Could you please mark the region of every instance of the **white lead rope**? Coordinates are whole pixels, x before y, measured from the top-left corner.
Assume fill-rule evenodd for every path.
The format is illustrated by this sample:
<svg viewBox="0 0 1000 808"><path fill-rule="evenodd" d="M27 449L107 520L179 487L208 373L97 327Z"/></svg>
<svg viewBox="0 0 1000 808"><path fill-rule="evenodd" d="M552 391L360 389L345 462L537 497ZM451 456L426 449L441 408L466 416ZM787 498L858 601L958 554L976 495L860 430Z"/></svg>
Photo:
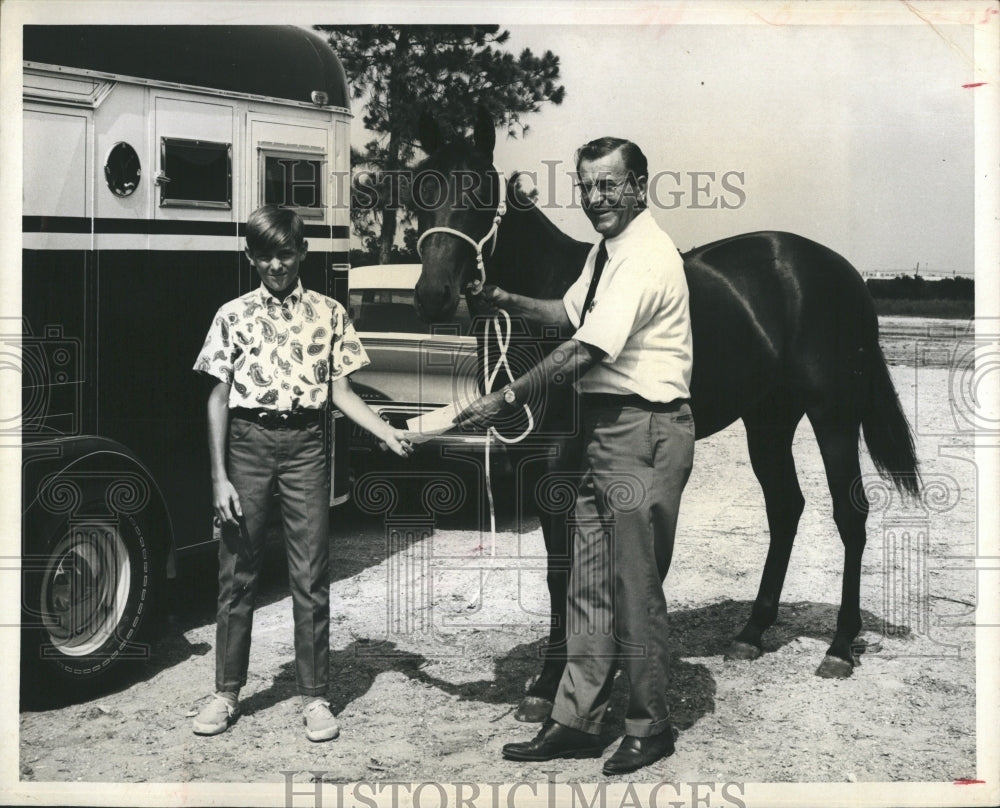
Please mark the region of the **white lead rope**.
<svg viewBox="0 0 1000 808"><path fill-rule="evenodd" d="M486 279L483 247L490 242L490 255L495 251L500 223L507 210L506 199L506 180L502 172L498 171L500 201L489 231L478 242L461 231L443 226L431 227L419 236L416 247L418 255L422 258L421 245L430 234L443 233L457 237L469 243L475 250L479 277L468 285L473 296L481 294ZM493 392L493 387L500 370L504 369L510 382L515 381L506 356L511 337L511 321L506 311L499 309L492 321L498 344L499 356L496 366L490 371L489 352L490 322L486 324L484 335L484 389L486 394ZM490 516L491 556L495 557L496 547L496 522L490 470L491 462L490 455L492 436L507 444L513 444L522 441L534 428L533 414L527 404L523 404L528 423L526 430L516 438L505 438L492 426L487 429L484 452L485 480ZM505 327L501 329L501 316Z"/></svg>
<svg viewBox="0 0 1000 808"><path fill-rule="evenodd" d="M507 312L501 309L492 319L492 324L498 343L499 356L496 365L490 371L489 350L489 340L490 322L486 323L484 334L484 389L487 394L491 393L500 370L504 369L510 382L515 380L509 365L507 354L512 332L510 317ZM487 429L484 453L485 480L490 516L491 548L491 556L495 558L496 546L496 528L495 511L491 479L491 439L495 437L504 444L514 444L524 440L534 427L533 415L529 406L525 402L522 406L527 417L527 428L515 438L506 438L491 426ZM505 328L501 329L501 318L503 319Z"/></svg>

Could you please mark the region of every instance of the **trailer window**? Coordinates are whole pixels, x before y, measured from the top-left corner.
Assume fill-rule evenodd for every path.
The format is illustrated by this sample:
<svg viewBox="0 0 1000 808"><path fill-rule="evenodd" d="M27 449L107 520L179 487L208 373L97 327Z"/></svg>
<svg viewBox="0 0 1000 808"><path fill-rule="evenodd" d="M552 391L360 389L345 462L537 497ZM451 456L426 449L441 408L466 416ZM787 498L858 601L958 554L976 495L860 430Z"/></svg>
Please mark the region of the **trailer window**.
<svg viewBox="0 0 1000 808"><path fill-rule="evenodd" d="M279 205L295 209L304 218L322 218L324 209L324 158L319 154L261 148L261 203Z"/></svg>
<svg viewBox="0 0 1000 808"><path fill-rule="evenodd" d="M172 138L161 138L161 173L156 177L160 190L160 207L200 207L232 209L232 144Z"/></svg>
<svg viewBox="0 0 1000 808"><path fill-rule="evenodd" d="M121 197L126 197L134 193L138 186L141 176L141 167L138 155L133 147L125 142L117 142L110 151L106 159L104 169L107 186L114 195Z"/></svg>

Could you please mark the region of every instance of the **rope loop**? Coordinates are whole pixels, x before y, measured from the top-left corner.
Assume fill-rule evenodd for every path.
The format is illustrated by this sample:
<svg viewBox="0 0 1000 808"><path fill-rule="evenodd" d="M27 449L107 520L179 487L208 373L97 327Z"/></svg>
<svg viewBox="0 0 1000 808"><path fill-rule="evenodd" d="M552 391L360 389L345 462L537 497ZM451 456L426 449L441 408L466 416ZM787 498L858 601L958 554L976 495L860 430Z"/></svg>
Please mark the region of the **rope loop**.
<svg viewBox="0 0 1000 808"><path fill-rule="evenodd" d="M418 255L423 261L421 247L427 237L436 233L445 233L461 239L468 243L475 249L478 278L469 283L468 287L473 296L480 294L486 281L485 262L483 247L490 242L490 256L495 252L500 225L507 210L507 182L503 173L497 170L501 191L500 200L490 229L478 242L468 235L456 229L444 226L428 228L419 236L416 247ZM504 370L510 383L515 380L507 356L512 330L510 317L506 311L500 309L492 320L486 323L484 334L484 389L486 394L491 393L500 370ZM496 521L490 469L491 441L495 438L505 444L515 444L525 439L534 428L533 415L529 405L523 404L527 419L527 427L521 434L513 438L506 438L492 426L487 429L484 451L486 492L490 511L491 545L491 555L496 555ZM495 332L499 355L496 365L490 370L489 354L490 324Z"/></svg>
<svg viewBox="0 0 1000 808"><path fill-rule="evenodd" d="M485 324L484 333L484 389L487 394L492 392L501 368L505 371L508 382L514 382L514 377L507 356L512 333L510 315L504 310L500 309L492 319ZM516 444L525 439L534 428L533 412L526 403L522 405L527 417L527 426L521 434L513 438L506 438L490 425L487 430L484 452L485 482L490 515L491 545L491 555L496 556L496 528L495 511L491 479L491 444L493 437L505 444ZM489 347L491 324L496 336L499 355L495 366L490 370Z"/></svg>

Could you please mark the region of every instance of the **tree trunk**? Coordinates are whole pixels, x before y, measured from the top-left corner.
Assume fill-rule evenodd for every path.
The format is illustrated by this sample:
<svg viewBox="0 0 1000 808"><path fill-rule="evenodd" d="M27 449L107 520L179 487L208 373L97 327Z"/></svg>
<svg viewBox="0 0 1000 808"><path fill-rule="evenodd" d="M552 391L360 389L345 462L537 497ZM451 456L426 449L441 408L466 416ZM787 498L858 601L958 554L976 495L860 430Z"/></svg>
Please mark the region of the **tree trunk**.
<svg viewBox="0 0 1000 808"><path fill-rule="evenodd" d="M401 102L406 79L406 66L411 45L407 28L402 25L394 52L393 63L388 83L387 104L389 121L395 122L399 118L392 113ZM391 198L384 201L382 221L379 243L380 263L386 264L390 262L397 230L398 210L388 205L397 201ZM398 187L398 183L392 174L400 168L399 158L401 134L398 123L393 123L390 128L389 141L386 153L385 169L389 176L389 188Z"/></svg>
<svg viewBox="0 0 1000 808"><path fill-rule="evenodd" d="M398 212L393 209L383 209L382 223L379 241L379 263L383 264L387 264L391 262L391 253L395 238L397 227L397 222Z"/></svg>

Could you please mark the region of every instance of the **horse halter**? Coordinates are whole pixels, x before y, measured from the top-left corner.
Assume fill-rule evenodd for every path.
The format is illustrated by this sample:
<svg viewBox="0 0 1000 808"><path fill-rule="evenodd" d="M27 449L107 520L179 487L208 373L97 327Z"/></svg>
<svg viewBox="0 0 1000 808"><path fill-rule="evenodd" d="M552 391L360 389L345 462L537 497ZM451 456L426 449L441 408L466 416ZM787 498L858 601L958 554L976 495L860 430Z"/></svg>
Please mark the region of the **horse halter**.
<svg viewBox="0 0 1000 808"><path fill-rule="evenodd" d="M479 295L485 283L486 278L483 248L487 242L491 242L489 256L495 251L499 226L507 208L506 200L507 186L504 174L498 170L497 175L500 182L501 197L491 227L482 239L477 242L473 238L458 230L449 227L441 226L429 228L419 236L416 247L418 255L422 261L421 245L428 236L435 233L446 233L457 237L469 243L476 251L476 259L478 272L480 277L469 284L470 290L473 295Z"/></svg>

